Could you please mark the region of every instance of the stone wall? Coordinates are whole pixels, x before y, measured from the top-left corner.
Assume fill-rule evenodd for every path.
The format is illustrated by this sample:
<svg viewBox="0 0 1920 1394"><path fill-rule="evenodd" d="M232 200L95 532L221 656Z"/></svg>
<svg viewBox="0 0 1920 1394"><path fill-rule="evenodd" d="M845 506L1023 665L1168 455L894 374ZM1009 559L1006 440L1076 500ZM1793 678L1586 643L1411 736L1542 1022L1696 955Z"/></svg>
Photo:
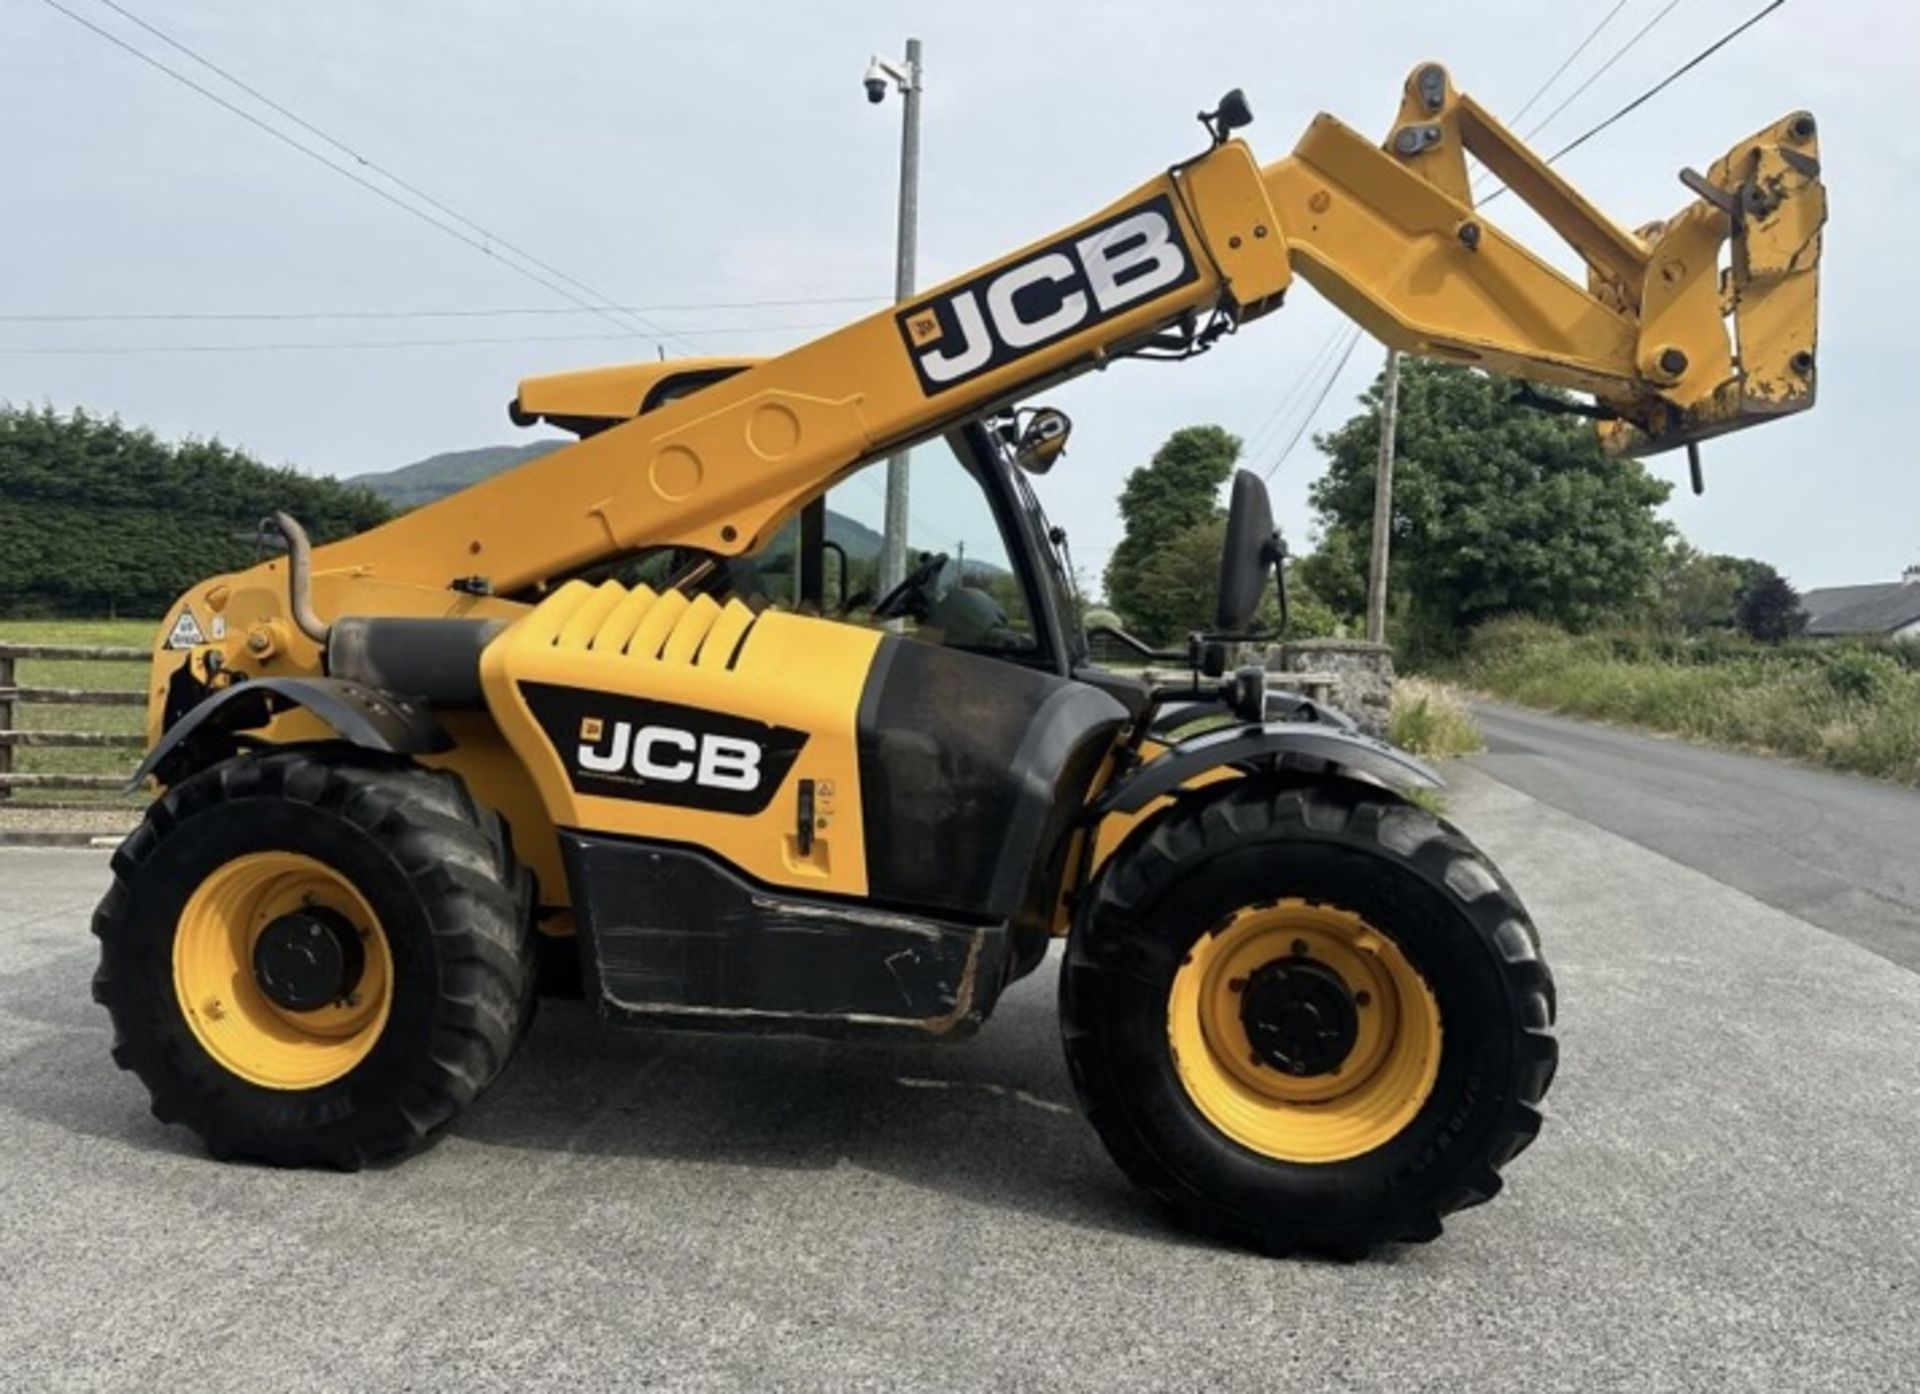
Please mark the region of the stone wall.
<svg viewBox="0 0 1920 1394"><path fill-rule="evenodd" d="M1269 649L1265 665L1269 672L1326 673L1334 678L1332 705L1353 719L1367 733L1384 739L1389 719L1394 670L1390 646L1349 639L1314 639L1284 642Z"/></svg>

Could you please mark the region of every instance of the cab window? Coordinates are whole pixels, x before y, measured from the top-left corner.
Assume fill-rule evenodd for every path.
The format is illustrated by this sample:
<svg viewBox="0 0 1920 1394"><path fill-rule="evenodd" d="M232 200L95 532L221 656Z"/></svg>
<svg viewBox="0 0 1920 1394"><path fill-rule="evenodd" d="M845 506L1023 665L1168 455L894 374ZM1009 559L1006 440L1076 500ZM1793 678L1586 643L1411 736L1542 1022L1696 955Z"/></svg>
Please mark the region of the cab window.
<svg viewBox="0 0 1920 1394"><path fill-rule="evenodd" d="M826 493L818 546L818 598L808 596L808 530L801 517L790 520L762 549L727 563L727 588L744 599L866 623L894 623L917 639L984 652L1030 655L1040 647L1024 579L982 484L944 442L915 451L910 468L905 578L890 591L881 584L887 462L879 459L841 480Z"/></svg>

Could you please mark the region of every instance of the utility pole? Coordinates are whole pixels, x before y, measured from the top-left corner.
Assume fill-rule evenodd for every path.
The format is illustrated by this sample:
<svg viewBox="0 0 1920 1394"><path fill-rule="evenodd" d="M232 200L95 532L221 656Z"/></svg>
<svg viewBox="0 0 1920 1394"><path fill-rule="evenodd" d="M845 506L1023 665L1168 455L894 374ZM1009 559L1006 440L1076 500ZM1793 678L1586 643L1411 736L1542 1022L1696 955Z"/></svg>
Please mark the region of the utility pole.
<svg viewBox="0 0 1920 1394"><path fill-rule="evenodd" d="M1390 348L1387 353L1380 413L1380 433L1377 459L1367 598L1366 638L1371 642L1384 644L1387 598L1399 366L1399 353Z"/></svg>
<svg viewBox="0 0 1920 1394"><path fill-rule="evenodd" d="M864 80L870 102L882 102L889 84L902 95L904 108L901 149L895 288L896 303L911 299L915 286L920 104L922 84L921 42L916 38L907 39L904 62L898 64L873 57ZM879 590L884 593L903 580L906 573L910 452L902 451L888 457Z"/></svg>

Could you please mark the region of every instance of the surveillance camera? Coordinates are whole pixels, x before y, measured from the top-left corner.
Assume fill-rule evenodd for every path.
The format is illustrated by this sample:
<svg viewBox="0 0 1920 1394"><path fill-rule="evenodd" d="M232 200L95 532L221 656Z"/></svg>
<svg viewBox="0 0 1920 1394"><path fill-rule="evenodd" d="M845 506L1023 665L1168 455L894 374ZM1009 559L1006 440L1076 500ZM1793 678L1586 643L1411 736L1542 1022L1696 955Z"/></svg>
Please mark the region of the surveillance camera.
<svg viewBox="0 0 1920 1394"><path fill-rule="evenodd" d="M890 76L877 58L871 61L864 77L864 84L869 102L875 104L881 103L885 97Z"/></svg>

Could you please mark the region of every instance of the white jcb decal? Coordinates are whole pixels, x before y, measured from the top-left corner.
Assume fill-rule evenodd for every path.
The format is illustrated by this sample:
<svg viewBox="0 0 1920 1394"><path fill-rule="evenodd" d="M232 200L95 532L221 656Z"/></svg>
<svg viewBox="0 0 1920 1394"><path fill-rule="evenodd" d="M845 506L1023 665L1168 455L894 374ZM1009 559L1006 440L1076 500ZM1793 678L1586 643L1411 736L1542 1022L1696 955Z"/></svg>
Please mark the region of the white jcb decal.
<svg viewBox="0 0 1920 1394"><path fill-rule="evenodd" d="M189 607L184 607L169 632L165 647L171 650L187 649L207 643L207 641L200 625Z"/></svg>
<svg viewBox="0 0 1920 1394"><path fill-rule="evenodd" d="M625 774L628 770L646 780L674 783L692 782L710 788L746 792L759 787L762 746L750 740L711 733L702 736L670 726L644 725L636 729L627 721L615 721L605 730L606 749L597 748L602 724L590 718L576 753L581 769L600 774Z"/></svg>
<svg viewBox="0 0 1920 1394"><path fill-rule="evenodd" d="M1166 196L1159 196L1076 238L1057 243L1024 260L901 313L900 324L925 389L939 392L1195 278Z"/></svg>

